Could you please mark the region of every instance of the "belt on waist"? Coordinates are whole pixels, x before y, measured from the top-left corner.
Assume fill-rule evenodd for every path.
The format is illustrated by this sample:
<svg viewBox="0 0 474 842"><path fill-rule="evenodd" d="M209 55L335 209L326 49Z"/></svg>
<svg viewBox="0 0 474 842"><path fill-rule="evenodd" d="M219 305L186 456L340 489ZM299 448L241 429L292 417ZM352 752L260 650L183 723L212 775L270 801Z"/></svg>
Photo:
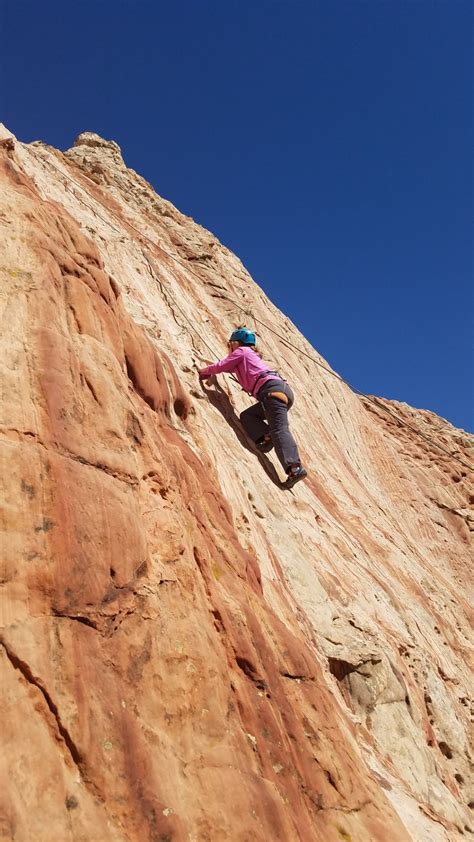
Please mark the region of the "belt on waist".
<svg viewBox="0 0 474 842"><path fill-rule="evenodd" d="M278 372L276 371L269 370L267 371L261 372L257 377L253 386L251 394L253 396L255 396L255 390L259 380L268 375L275 375L277 378L282 379Z"/></svg>

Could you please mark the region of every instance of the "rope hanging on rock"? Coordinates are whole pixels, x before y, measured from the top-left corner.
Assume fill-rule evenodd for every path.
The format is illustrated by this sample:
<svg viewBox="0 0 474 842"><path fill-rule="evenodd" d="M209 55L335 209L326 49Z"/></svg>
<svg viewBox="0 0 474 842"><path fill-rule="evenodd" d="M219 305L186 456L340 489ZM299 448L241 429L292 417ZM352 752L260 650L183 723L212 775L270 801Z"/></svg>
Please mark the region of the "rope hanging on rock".
<svg viewBox="0 0 474 842"><path fill-rule="evenodd" d="M470 465L455 454L436 442L429 436L410 424L374 397L370 396L353 386L341 376L292 343L267 324L257 317L247 308L227 295L220 293L220 297L224 298L239 308L239 311L249 315L259 324L272 333L283 343L294 350L299 354L306 357L316 365L348 387L353 393L359 395L396 420L400 425L405 427L421 437L426 441L465 467L470 471L474 471L474 466ZM171 259L183 267L202 282L202 277L195 272L189 265L168 251L160 244L155 242L142 232L130 221L120 218L110 208L108 212L122 224L126 224L135 231L140 239L144 240L155 248L159 249ZM174 296L168 291L176 306L192 329L196 332L200 339L212 354L217 355L206 342L193 325L177 302ZM69 176L70 181L82 190L85 190L77 180ZM101 213L96 214L105 224L110 225L109 221ZM49 164L59 173L61 172L56 163L48 160ZM67 191L69 186L65 185Z"/></svg>

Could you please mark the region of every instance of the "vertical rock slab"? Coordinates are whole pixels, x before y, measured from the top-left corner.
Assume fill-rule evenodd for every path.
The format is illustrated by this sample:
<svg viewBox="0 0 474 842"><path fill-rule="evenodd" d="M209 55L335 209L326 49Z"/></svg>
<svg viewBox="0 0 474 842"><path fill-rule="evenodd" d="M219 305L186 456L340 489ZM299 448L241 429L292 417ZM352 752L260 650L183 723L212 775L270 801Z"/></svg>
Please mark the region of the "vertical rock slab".
<svg viewBox="0 0 474 842"><path fill-rule="evenodd" d="M322 362L287 320L273 308L233 255L124 165L118 145L87 132L65 156L41 144L0 143L3 318L9 329L1 364L3 499L1 666L6 698L4 760L10 776L2 797L4 839L188 840L229 842L456 839L469 831L469 748L467 724L470 641L465 597L459 586L468 571L470 474L430 445L437 441L469 463L472 438L431 416L398 404L396 412L409 426L399 425L379 404L361 402L328 372L320 375L293 350L285 349L285 373L299 385L293 423L310 470L309 482L289 496L280 490L273 461L255 454L240 432L237 418L245 399L224 382L201 392L192 365L206 350L203 335L218 349L238 317L231 297L263 321L271 310L278 333ZM276 360L283 350L269 332L264 355Z"/></svg>

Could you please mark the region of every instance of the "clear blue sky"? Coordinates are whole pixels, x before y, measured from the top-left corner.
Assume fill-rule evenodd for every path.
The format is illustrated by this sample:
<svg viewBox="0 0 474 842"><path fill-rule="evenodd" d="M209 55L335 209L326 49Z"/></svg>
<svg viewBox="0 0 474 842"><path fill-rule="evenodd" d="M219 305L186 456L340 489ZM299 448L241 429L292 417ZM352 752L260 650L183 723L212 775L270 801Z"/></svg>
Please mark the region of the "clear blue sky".
<svg viewBox="0 0 474 842"><path fill-rule="evenodd" d="M102 0L78 2L0 0L0 118L23 141L38 139L66 149L80 131L93 130L120 143L126 162L147 178L160 193L213 232L236 253L277 306L289 316L337 371L362 390L431 409L465 429L473 429L472 278L472 102L471 61L472 4L463 0L186 0L179 3L136 0Z"/></svg>

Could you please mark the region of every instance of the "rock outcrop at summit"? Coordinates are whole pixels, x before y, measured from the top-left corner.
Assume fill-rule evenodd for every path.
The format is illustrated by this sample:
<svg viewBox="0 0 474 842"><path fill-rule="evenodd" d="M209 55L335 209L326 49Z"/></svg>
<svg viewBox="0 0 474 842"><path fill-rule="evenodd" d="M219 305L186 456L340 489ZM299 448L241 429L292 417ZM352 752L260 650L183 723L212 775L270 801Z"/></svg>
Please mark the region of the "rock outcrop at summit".
<svg viewBox="0 0 474 842"><path fill-rule="evenodd" d="M85 132L65 154L41 143L22 144L3 128L0 133L2 318L8 332L2 348L2 458L1 681L4 694L0 839L21 842L354 842L450 842L473 834L472 747L469 742L469 715L472 708L472 638L469 622L469 542L473 527L473 438L430 413L391 402L356 397L342 382L298 351L329 367L248 275L239 260L212 235L157 195L150 184L124 165L118 145ZM223 356L229 331L243 321L265 321L276 333L259 328L262 355L292 383L296 396L291 422L310 476L290 493L281 491L275 457L257 454L242 433L237 416L250 400L224 378L201 389L195 371L204 358Z"/></svg>

